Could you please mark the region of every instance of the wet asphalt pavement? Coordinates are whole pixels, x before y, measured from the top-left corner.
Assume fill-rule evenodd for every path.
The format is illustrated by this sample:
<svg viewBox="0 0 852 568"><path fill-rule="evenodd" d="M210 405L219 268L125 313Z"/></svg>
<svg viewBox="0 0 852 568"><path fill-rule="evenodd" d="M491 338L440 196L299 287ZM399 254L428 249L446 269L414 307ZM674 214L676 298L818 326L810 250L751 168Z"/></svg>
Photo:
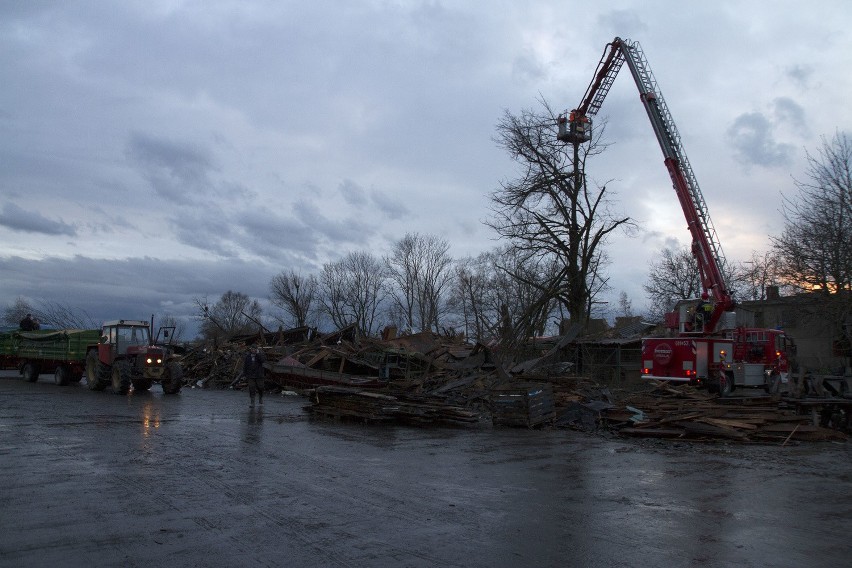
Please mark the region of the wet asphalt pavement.
<svg viewBox="0 0 852 568"><path fill-rule="evenodd" d="M151 392L124 396L89 391L84 384L60 387L46 374L36 383L26 383L9 370L0 374L0 566L345 566L358 567L679 566L784 567L849 565L852 537L852 451L849 444L798 444L784 447L685 444L614 439L564 430L532 431L479 426L422 428L330 422L309 418L303 397L268 396L263 410L249 410L246 392L186 389L178 396L164 396L156 384Z"/></svg>

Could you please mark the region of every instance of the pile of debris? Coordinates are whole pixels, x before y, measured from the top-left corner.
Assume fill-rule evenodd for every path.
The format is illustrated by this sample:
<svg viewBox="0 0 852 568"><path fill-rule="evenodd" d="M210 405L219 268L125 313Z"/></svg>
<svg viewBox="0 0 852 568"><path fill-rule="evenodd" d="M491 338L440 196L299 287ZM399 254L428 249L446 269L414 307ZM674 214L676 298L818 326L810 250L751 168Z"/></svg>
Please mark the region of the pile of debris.
<svg viewBox="0 0 852 568"><path fill-rule="evenodd" d="M325 336L305 328L235 338L227 344L190 351L183 358L184 374L193 386L208 388L243 388L242 359L248 345L260 345L267 358L267 384L272 388L294 390L311 398L310 412L319 416L354 419L369 422L400 422L412 424L491 422L498 426L571 428L586 431L608 432L631 437L682 438L693 440L732 440L742 442L785 442L789 440L845 440L851 407L818 405L821 416L802 407L803 402L766 396L719 398L685 385L674 386L664 383L616 383L617 391L573 372L572 366L559 362L560 351L577 333L570 329L544 352L516 363L495 356L490 347L428 332L398 337L386 332L381 339L359 337L352 327ZM835 429L827 428L836 409L845 421Z"/></svg>
<svg viewBox="0 0 852 568"><path fill-rule="evenodd" d="M308 411L316 415L338 418L353 418L366 422L386 422L390 421L421 425L441 423L476 423L479 419L479 413L446 403L434 397L402 394L392 395L346 387L320 386L311 391L310 396L312 406L308 407Z"/></svg>
<svg viewBox="0 0 852 568"><path fill-rule="evenodd" d="M846 436L843 432L816 424L812 415L799 412L799 402L774 396L743 396L720 398L687 385L674 386L655 381L648 392L635 393L618 404L602 410L600 415L602 424L624 436L710 440L722 439L743 442L786 442L790 440L812 441L845 440Z"/></svg>

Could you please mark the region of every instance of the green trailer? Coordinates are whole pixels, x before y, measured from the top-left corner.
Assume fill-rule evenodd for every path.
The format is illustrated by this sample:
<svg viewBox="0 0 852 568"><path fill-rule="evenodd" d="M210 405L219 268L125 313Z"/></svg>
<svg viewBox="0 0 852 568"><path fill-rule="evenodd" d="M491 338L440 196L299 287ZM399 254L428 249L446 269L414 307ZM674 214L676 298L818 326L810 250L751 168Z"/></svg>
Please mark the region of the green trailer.
<svg viewBox="0 0 852 568"><path fill-rule="evenodd" d="M35 382L41 373L53 372L56 384L64 385L81 380L85 371L87 352L98 345L101 335L101 329L90 330L69 329L65 330L12 331L0 334L0 362L3 368L17 368L26 381Z"/></svg>

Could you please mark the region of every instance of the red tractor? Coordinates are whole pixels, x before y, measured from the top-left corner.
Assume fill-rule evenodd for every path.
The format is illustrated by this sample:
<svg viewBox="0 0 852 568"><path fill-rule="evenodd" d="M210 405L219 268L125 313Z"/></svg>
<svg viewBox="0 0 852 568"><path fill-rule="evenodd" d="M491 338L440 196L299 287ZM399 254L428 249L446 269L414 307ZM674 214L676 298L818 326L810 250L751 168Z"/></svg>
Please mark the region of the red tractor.
<svg viewBox="0 0 852 568"><path fill-rule="evenodd" d="M165 394L175 394L179 392L183 383L182 369L167 346L153 344L151 337L151 327L148 322L140 320L117 320L104 323L99 344L89 347L86 357L86 375L89 388L96 391L101 391L111 384L113 392L117 394L127 394L131 387L136 391L149 390L154 382L160 382Z"/></svg>

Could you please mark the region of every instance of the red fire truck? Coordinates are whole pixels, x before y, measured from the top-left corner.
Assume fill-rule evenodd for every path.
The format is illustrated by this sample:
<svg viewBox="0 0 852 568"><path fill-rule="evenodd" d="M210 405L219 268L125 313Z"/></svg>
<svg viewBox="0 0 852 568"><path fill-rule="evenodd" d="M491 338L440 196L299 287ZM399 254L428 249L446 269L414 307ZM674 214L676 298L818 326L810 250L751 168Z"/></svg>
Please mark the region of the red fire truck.
<svg viewBox="0 0 852 568"><path fill-rule="evenodd" d="M666 321L673 335L642 339L642 378L705 384L713 391L726 395L737 386L768 386L785 379L788 372L789 358L795 349L792 339L779 330L738 327L736 323L735 303L725 282L723 267L725 262L721 247L695 176L690 166L673 120L639 44L616 37L606 48L579 107L558 117L558 139L576 145L591 140L592 117L597 113L623 64L627 63L664 156L664 162L669 173L692 239L691 249L696 260L704 293L702 299L682 301Z"/></svg>

